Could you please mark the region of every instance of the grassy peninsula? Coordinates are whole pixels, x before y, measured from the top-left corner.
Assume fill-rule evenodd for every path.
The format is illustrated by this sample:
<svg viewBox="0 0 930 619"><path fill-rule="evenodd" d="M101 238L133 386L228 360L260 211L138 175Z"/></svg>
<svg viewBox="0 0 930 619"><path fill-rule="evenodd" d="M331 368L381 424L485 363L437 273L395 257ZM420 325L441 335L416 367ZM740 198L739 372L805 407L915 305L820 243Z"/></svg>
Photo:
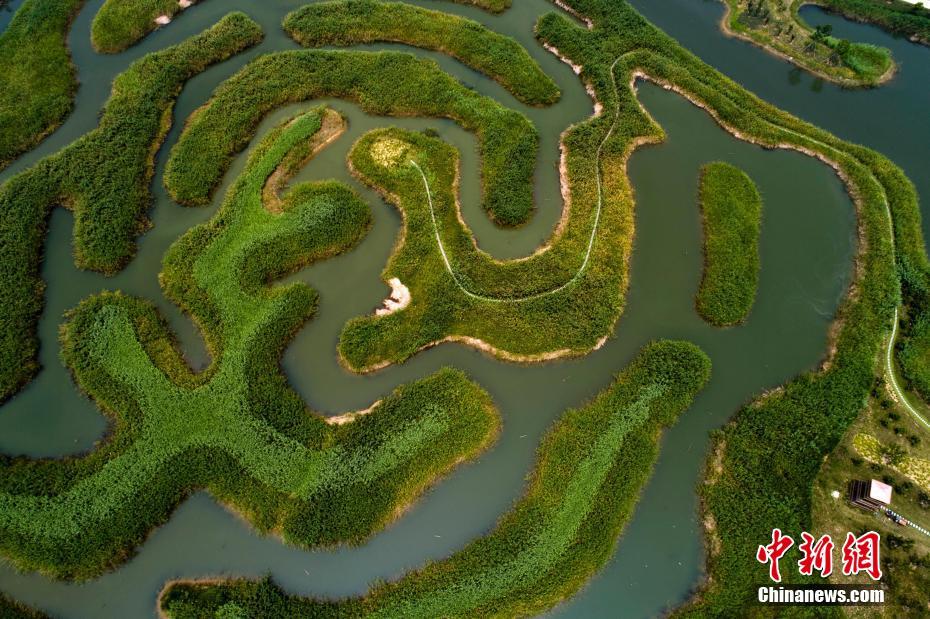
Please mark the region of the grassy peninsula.
<svg viewBox="0 0 930 619"><path fill-rule="evenodd" d="M431 563L395 582L376 586L364 597L335 602L288 596L269 581L236 581L221 585L194 582L171 585L160 598L161 610L172 619L188 619L235 611L244 616L380 616L431 617L522 616L543 612L579 589L610 556L618 536L628 520L658 454L658 442L663 429L674 423L710 376L710 360L695 346L686 342L662 341L645 346L637 358L586 406L565 412L543 440L525 494L490 534L475 541L447 559Z"/></svg>
<svg viewBox="0 0 930 619"><path fill-rule="evenodd" d="M64 205L74 213L74 260L79 267L112 274L122 268L134 253L134 239L150 225L145 215L151 199L149 185L153 172L153 157L170 127L173 103L184 83L203 70L262 40L260 26L243 14L234 12L203 33L175 46L143 57L116 79L97 128L55 154L45 158L0 186L0 283L0 402L14 394L37 372L35 327L43 302L44 286L39 270L48 214L53 207Z"/></svg>
<svg viewBox="0 0 930 619"><path fill-rule="evenodd" d="M514 225L523 222L532 211L531 181L538 140L536 131L524 116L470 90L442 71L435 62L396 52L341 52L306 50L273 53L261 56L219 87L209 102L192 117L172 151L164 177L166 187L173 198L184 204L202 204L207 201L235 153L243 148L264 116L279 105L325 97L336 97L354 101L370 113L384 115L421 115L446 117L460 122L466 129L477 132L481 141L482 173L485 183L484 208L498 223Z"/></svg>
<svg viewBox="0 0 930 619"><path fill-rule="evenodd" d="M289 14L284 20L283 27L288 34L305 47L346 46L376 42L396 42L442 52L497 80L521 101L533 105L546 105L556 102L560 93L555 84L530 57L526 50L513 39L496 33L472 20L399 2L383 2L372 0L338 0L307 5Z"/></svg>
<svg viewBox="0 0 930 619"><path fill-rule="evenodd" d="M104 53L117 53L131 46L157 27L156 19L160 16L172 17L185 8L176 0L106 0L94 17L91 27L91 41L96 51Z"/></svg>
<svg viewBox="0 0 930 619"><path fill-rule="evenodd" d="M315 309L316 293L302 284L268 288L269 281L353 246L367 229L369 209L348 188L332 182L300 184L285 193L275 213L262 205L262 187L289 152L319 131L323 112L317 109L277 128L258 146L214 219L185 233L169 250L161 278L167 295L193 316L203 330L214 362L204 372L194 375L184 363L163 320L150 303L112 292L87 298L71 314L62 331L63 357L80 387L113 419L111 436L87 456L62 460L0 459L0 549L22 569L37 569L58 577L87 578L124 561L152 527L164 522L177 504L195 489L205 487L263 531L278 534L291 543L308 546L360 541L391 520L428 485L454 465L476 454L494 438L499 421L487 394L457 371L447 369L402 387L347 424L330 424L310 412L287 384L277 362L285 343Z"/></svg>
<svg viewBox="0 0 930 619"><path fill-rule="evenodd" d="M853 20L877 25L892 33L908 37L912 42L930 45L930 7L901 0L889 0L881 2L875 2L868 0L813 0L810 4L815 4L829 11ZM806 2L794 0L793 5L795 11Z"/></svg>
<svg viewBox="0 0 930 619"><path fill-rule="evenodd" d="M713 162L702 167L699 194L704 236L704 272L696 300L697 310L704 319L715 326L729 326L742 322L749 313L755 298L760 268L758 247L762 210L762 200L755 185L746 173L735 166L722 162Z"/></svg>
<svg viewBox="0 0 930 619"><path fill-rule="evenodd" d="M805 0L725 0L727 12L721 25L724 31L754 43L821 77L850 87L875 86L891 78L895 67L889 49L869 44L854 42L832 36L832 30L829 26L813 28L798 15L798 10ZM876 13L884 15L893 11L882 2L864 2L853 0L827 0L816 4L821 4L835 11L857 16L861 21L873 21L869 18ZM875 6L875 10L863 11L857 10L865 4ZM927 14L923 28L930 29L930 10ZM918 9L911 12L919 23Z"/></svg>
<svg viewBox="0 0 930 619"><path fill-rule="evenodd" d="M73 18L84 4L84 0L25 0L5 30L0 36L0 56L3 60L4 69L0 74L0 168L4 167L21 154L30 149L58 127L71 110L77 86L75 71L67 47L66 39Z"/></svg>

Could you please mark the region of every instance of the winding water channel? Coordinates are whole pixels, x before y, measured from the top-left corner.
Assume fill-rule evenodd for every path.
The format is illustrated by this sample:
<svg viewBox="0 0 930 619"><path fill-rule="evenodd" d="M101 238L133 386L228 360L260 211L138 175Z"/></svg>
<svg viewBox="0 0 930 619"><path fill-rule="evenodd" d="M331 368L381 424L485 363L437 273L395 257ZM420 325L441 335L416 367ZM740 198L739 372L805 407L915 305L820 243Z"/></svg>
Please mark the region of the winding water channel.
<svg viewBox="0 0 930 619"><path fill-rule="evenodd" d="M271 573L287 589L304 594L339 596L363 593L373 580L391 578L430 559L442 558L489 530L520 494L541 436L558 414L602 389L646 341L657 338L685 338L701 346L713 360L713 379L664 440L657 469L611 562L577 597L555 610L554 615L648 617L682 601L699 581L703 561L694 494L710 431L722 424L746 400L817 364L824 353L827 327L850 279L855 227L852 205L831 168L795 152L768 151L737 141L715 125L707 115L677 95L648 84L640 84L640 101L669 134L666 143L637 150L628 167L637 198L636 239L627 307L611 340L601 349L581 359L530 366L503 363L460 345L444 345L419 354L406 363L366 377L346 373L336 362L335 347L341 327L349 318L372 311L389 291L379 278L401 224L398 212L349 176L343 161L352 142L369 129L392 124L415 129L431 127L461 150L463 213L483 248L500 257L524 255L545 239L561 212L557 170L559 132L591 113L591 102L572 70L536 44L532 30L537 15L553 8L546 0L520 0L498 17L451 3L422 2L426 6L466 15L519 40L564 92L559 104L541 109L525 107L494 82L441 55L422 52L465 83L527 114L542 134L536 181L537 212L529 225L515 232L496 229L481 212L478 162L474 138L449 120L371 118L349 103L330 102L349 119L349 131L310 163L295 180L337 178L355 187L373 208L374 227L356 250L294 275L321 291L320 309L285 352L284 367L292 383L314 409L330 415L367 406L396 386L448 365L458 366L490 392L504 419L499 441L476 462L453 472L396 523L360 547L306 553L258 535L203 493L195 494L141 547L138 556L118 570L84 584L66 584L0 566L0 590L61 617L152 617L157 593L168 578ZM633 1L639 10L701 57L767 99L844 137L882 150L906 170L924 197L930 194L927 146L930 142L930 50L888 37L879 31L806 10L802 13L813 23L831 21L839 34L889 45L903 66L893 82L875 91L848 92L817 81L744 42L724 38L716 28L723 5L693 0ZM86 451L106 432L106 423L92 403L78 394L58 358L57 329L63 312L97 290L115 288L156 301L182 339L189 362L200 368L207 364L203 343L190 322L162 297L156 278L164 251L182 232L212 215L227 183L240 171L245 157L239 156L210 208L183 208L169 201L160 185L167 147L158 156L152 230L141 239L137 258L113 279L76 270L71 259L71 215L59 209L52 216L43 270L48 286L46 311L40 325L42 373L24 392L0 409L0 451L53 457ZM69 40L81 82L74 113L55 134L0 175L0 181L93 128L114 76L143 54L194 35L232 9L243 10L262 24L267 36L261 45L191 80L178 100L168 147L177 139L182 122L227 77L259 53L297 47L280 29L282 16L305 1L217 0L200 4L122 55L101 57L89 47L89 24L103 0L94 0L78 15ZM764 198L759 296L748 322L739 328L719 330L702 323L692 307L701 269L700 224L696 201L699 166L711 160L726 160L743 168L758 185ZM261 126L259 137L278 120L315 102L276 111Z"/></svg>

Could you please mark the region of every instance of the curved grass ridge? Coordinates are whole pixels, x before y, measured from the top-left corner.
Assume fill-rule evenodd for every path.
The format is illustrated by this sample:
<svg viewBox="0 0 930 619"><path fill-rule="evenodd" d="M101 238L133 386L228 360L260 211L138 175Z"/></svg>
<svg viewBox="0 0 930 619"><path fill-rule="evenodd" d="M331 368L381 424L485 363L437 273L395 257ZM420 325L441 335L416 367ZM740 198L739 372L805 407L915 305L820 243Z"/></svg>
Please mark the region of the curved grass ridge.
<svg viewBox="0 0 930 619"><path fill-rule="evenodd" d="M411 291L411 303L402 310L387 315L358 317L347 324L340 338L339 353L346 365L359 372L402 361L423 348L445 340L465 341L506 359L531 360L588 352L607 336L622 309L632 225L632 202L620 159L624 150L610 140L601 161L604 189L602 198L596 174L584 175L593 165L584 157L600 151L611 125L596 118L600 131L571 130L565 135L571 184L571 214L549 247L526 260L497 261L479 250L460 216L456 196L458 161L456 150L439 140L422 134L395 129L376 130L362 137L349 155L353 170L368 184L380 191L405 214L402 241L393 253L383 275L386 279L398 277ZM396 161L384 165L374 154L386 142L400 149Z"/></svg>
<svg viewBox="0 0 930 619"><path fill-rule="evenodd" d="M133 45L159 26L154 21L159 16L165 15L171 18L184 9L177 0L106 0L95 16L91 28L91 41L97 51L103 53L118 53ZM472 5L492 13L502 13L511 6L511 0L452 0L461 4ZM542 79L549 79L543 75ZM192 0L196 2L204 0Z"/></svg>
<svg viewBox="0 0 930 619"><path fill-rule="evenodd" d="M496 221L507 225L524 222L532 210L532 175L538 140L536 132L526 117L470 90L442 71L434 61L420 59L408 53L306 50L267 54L252 62L218 88L209 102L192 116L171 153L164 176L165 185L174 200L186 204L205 204L235 153L244 148L264 114L282 105L324 97L351 99L371 114L405 116L414 115L441 116L456 120L466 129L477 133L480 141L485 186L483 206Z"/></svg>
<svg viewBox="0 0 930 619"><path fill-rule="evenodd" d="M27 606L10 598L4 594L0 592L0 616L4 619L50 619L47 615L37 610Z"/></svg>
<svg viewBox="0 0 930 619"><path fill-rule="evenodd" d="M522 102L532 105L547 105L556 102L560 95L558 87L539 67L523 47L512 38L499 34L472 20L446 13L425 9L400 2L385 2L370 0L338 0L307 5L288 14L283 23L284 30L304 47L345 46L377 42L396 42L444 53L497 81Z"/></svg>
<svg viewBox="0 0 930 619"><path fill-rule="evenodd" d="M692 603L678 613L687 616L738 616L754 603L760 568L753 555L761 540L769 538L775 526L794 535L810 528L811 487L825 455L831 452L861 410L880 369L880 352L895 315L895 308L903 299L909 312L920 308L911 304L927 289L928 265L920 227L920 215L915 190L902 171L876 152L843 141L761 101L696 58L625 5L598 0L569 0L568 4L595 24L589 35L561 16L547 15L538 24L539 35L584 69L593 82L607 83L596 71L619 51L630 50L624 55L626 71L646 76L680 92L710 112L719 123L734 134L765 146L796 149L824 160L836 169L853 197L859 217L860 241L852 293L843 301L832 336L830 356L819 372L808 372L739 411L731 423L717 434L701 490L708 536L708 582Z"/></svg>
<svg viewBox="0 0 930 619"><path fill-rule="evenodd" d="M84 0L25 0L0 37L0 56L3 60L3 70L0 74L0 170L21 154L32 148L57 128L72 109L74 95L78 86L66 39L73 18L84 4Z"/></svg>
<svg viewBox="0 0 930 619"><path fill-rule="evenodd" d="M525 616L546 610L573 593L610 557L617 539L629 517L656 458L661 431L675 422L710 377L710 360L695 346L687 342L663 341L647 345L613 383L586 406L566 412L543 439L526 493L490 534L475 541L447 559L431 563L397 581L376 586L364 597L332 602L289 596L270 582L235 581L224 583L182 583L170 585L160 598L160 610L173 619L220 616L269 617L295 616L438 617Z"/></svg>
<svg viewBox="0 0 930 619"><path fill-rule="evenodd" d="M104 110L98 127L57 153L42 160L0 186L0 304L0 402L17 392L37 372L35 327L42 307L44 284L38 271L50 208L63 204L74 213L74 262L81 268L113 273L121 269L135 251L134 238L149 226L145 213L150 201L149 183L153 173L154 155L170 127L173 104L184 83L196 74L262 40L261 28L242 13L232 13L204 32L177 45L141 58L115 79L111 96Z"/></svg>
<svg viewBox="0 0 930 619"><path fill-rule="evenodd" d="M712 162L702 167L699 192L703 227L704 269L701 283L696 298L696 309L707 322L716 326L729 326L743 322L749 313L756 295L760 268L758 247L762 210L762 200L754 183L747 174L735 166L722 162Z"/></svg>
<svg viewBox="0 0 930 619"><path fill-rule="evenodd" d="M95 50L102 53L118 53L136 43L157 27L156 18L163 15L172 17L183 9L178 0L106 0L96 14L91 25L91 41Z"/></svg>
<svg viewBox="0 0 930 619"><path fill-rule="evenodd" d="M302 283L268 288L269 280L352 247L367 230L369 210L348 188L333 182L300 184L283 196L280 214L268 211L260 200L265 181L288 154L320 129L322 111L315 110L277 128L257 147L214 219L185 233L169 250L161 278L167 295L192 315L203 329L214 360L208 370L196 376L185 365L157 311L146 302L110 292L88 298L72 312L62 331L62 356L80 385L116 421L112 436L87 457L58 461L4 458L0 476L0 548L22 569L37 569L58 577L88 577L125 559L139 541L194 489L204 487L248 518L259 530L276 532L289 542L306 547L360 541L395 517L423 488L456 464L482 450L496 434L498 420L487 394L457 371L447 369L398 389L352 423L333 426L310 412L286 383L277 362L285 342L316 308L316 294Z"/></svg>

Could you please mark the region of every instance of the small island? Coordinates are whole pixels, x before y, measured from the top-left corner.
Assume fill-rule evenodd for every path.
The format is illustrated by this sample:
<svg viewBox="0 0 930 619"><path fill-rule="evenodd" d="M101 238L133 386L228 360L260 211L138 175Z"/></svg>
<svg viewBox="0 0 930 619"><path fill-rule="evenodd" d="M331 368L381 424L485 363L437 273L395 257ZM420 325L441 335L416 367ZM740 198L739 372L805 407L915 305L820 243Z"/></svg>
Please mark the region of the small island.
<svg viewBox="0 0 930 619"><path fill-rule="evenodd" d="M735 166L722 162L712 162L702 168L700 178L700 201L704 238L704 268L702 280L696 298L696 306L699 313L708 323L719 327L735 325L746 319L756 296L760 266L758 249L762 209L762 201L756 186L746 173Z"/></svg>

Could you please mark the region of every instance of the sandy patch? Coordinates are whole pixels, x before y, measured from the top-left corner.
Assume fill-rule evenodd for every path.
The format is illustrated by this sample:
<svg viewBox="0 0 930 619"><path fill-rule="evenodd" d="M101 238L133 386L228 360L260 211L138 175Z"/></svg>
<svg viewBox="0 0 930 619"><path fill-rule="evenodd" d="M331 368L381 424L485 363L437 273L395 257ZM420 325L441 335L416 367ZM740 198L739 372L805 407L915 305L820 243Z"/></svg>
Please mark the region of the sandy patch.
<svg viewBox="0 0 930 619"><path fill-rule="evenodd" d="M562 61L570 66L575 74L580 76L582 71L582 67L574 63L562 54L558 48L548 43L543 43L544 48L548 51L552 53ZM583 81L586 91L593 100L594 108L594 116L600 116L603 110L603 106L598 100L593 87L590 83Z"/></svg>
<svg viewBox="0 0 930 619"><path fill-rule="evenodd" d="M593 30L593 22L588 17L584 16L561 0L554 0L554 4L574 17L585 24L588 30ZM912 0L905 0L908 1Z"/></svg>
<svg viewBox="0 0 930 619"><path fill-rule="evenodd" d="M373 160L383 167L396 167L402 160L409 149L409 144L396 138L387 137L379 140L372 144L370 151Z"/></svg>
<svg viewBox="0 0 930 619"><path fill-rule="evenodd" d="M372 405L365 409L351 412L336 416L324 417L327 424L334 425L343 425L354 421L358 418L372 412L381 402L381 400L377 400Z"/></svg>
<svg viewBox="0 0 930 619"><path fill-rule="evenodd" d="M263 204L268 211L279 214L282 210L281 194L286 184L294 174L323 149L339 137L346 129L346 121L340 114L331 108L327 108L323 112L320 129L310 138L311 146L307 156L298 162L294 163L285 159L266 180L262 193Z"/></svg>
<svg viewBox="0 0 930 619"><path fill-rule="evenodd" d="M391 288L391 294L383 302L383 307L376 310L376 315L381 316L390 314L400 310L408 306L411 300L411 295L408 288L403 284L399 278L395 277L387 281Z"/></svg>

